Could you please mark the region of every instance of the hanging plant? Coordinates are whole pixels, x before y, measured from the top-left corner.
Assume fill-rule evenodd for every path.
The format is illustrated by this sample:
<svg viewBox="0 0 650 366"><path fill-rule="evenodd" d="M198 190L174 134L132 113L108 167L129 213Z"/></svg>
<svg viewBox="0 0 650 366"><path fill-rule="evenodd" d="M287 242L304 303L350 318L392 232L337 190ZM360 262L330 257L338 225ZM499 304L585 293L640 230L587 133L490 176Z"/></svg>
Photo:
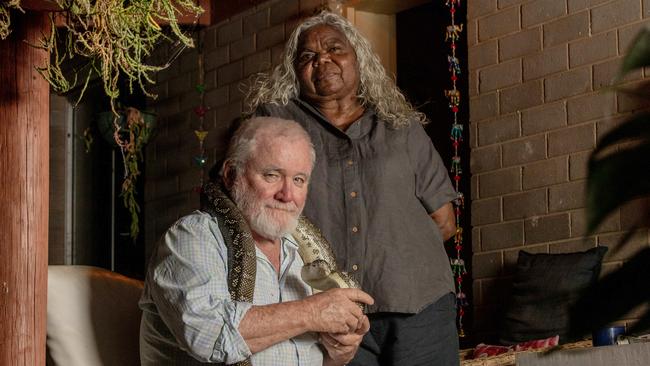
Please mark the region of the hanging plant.
<svg viewBox="0 0 650 366"><path fill-rule="evenodd" d="M193 40L181 31L177 19L180 14L194 14L197 20L203 9L190 0L51 0L62 10L50 13L52 25L50 34L42 38L36 46L50 53L50 63L37 69L56 93L64 93L81 84L80 101L91 78L98 78L102 80L105 94L109 97L112 111L112 120L115 127L114 141L122 153L125 172L121 195L125 206L131 214L131 237L135 239L138 234L138 214L140 209L135 198L135 183L140 173L137 163L142 160L142 148L150 136L151 128L143 114L136 109L130 108L120 111L116 106L119 96L118 81L122 78L128 81L129 92L133 93L133 83L137 84L147 97L157 97L146 90L147 84L153 84L152 74L166 68L185 47L194 47ZM22 11L20 6L21 0L0 0L0 39L6 39L10 32L12 9ZM145 60L163 39L174 43L176 51L165 65L148 65ZM61 66L72 59L79 55L85 61L82 67L64 72ZM160 27L161 23L168 24L172 34L166 35Z"/></svg>
<svg viewBox="0 0 650 366"><path fill-rule="evenodd" d="M143 161L143 151L145 144L149 141L155 127L156 118L153 114L139 111L138 109L129 107L118 111L118 116L111 112L105 112L98 115L97 122L99 133L114 147L119 148L122 155L124 167L124 177L121 188L121 196L125 207L131 215L130 236L134 241L139 233L139 216L140 208L136 199L136 180L140 174L139 163Z"/></svg>

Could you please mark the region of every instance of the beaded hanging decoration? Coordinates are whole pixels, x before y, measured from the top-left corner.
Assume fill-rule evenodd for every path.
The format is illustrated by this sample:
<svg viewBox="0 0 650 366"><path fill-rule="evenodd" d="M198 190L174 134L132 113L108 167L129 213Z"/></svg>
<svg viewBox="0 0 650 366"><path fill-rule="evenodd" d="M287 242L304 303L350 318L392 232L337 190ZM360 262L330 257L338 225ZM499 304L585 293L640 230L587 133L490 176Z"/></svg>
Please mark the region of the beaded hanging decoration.
<svg viewBox="0 0 650 366"><path fill-rule="evenodd" d="M204 121L206 113L208 109L205 105L205 88L206 90L203 46L201 36L201 32L198 32L197 50L198 56L198 81L195 87L199 95L199 105L195 106L193 110L195 116L198 120L198 128L194 130L195 137L197 138L199 146L199 154L193 157L194 163L200 170L199 186L194 187L194 191L200 193L204 184L205 169L208 159L205 152L204 141L208 134L208 131L204 129Z"/></svg>
<svg viewBox="0 0 650 366"><path fill-rule="evenodd" d="M464 310L468 305L467 299L462 287L463 278L467 273L464 262L461 256L463 245L463 229L460 224L460 220L464 206L464 195L459 189L462 172L459 150L463 139L463 125L458 122L458 113L461 100L461 95L457 87L457 81L461 71L460 63L456 55L457 42L463 29L463 24L456 24L455 19L456 10L461 4L461 0L445 0L445 5L449 8L451 24L446 27L445 41L450 44L450 53L447 57L451 83L452 88L444 91L448 104L453 116L453 122L450 134L454 154L451 161L450 170L452 174L457 198L453 202L457 229L454 238L456 256L450 259L452 270L455 277L457 300L458 331L460 338L465 336L463 325Z"/></svg>

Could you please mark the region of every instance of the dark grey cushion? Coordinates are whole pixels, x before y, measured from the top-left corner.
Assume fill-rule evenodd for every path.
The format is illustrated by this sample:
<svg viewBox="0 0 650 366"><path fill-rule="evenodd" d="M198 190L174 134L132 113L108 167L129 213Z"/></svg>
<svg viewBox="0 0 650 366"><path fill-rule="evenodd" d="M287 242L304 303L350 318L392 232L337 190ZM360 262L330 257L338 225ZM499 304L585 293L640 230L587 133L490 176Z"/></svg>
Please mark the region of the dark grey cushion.
<svg viewBox="0 0 650 366"><path fill-rule="evenodd" d="M607 251L607 247L595 247L584 252L560 254L533 254L520 250L512 288L512 298L506 312L500 334L500 342L504 344L514 344L530 340L546 338L556 335L560 335L560 344L572 341L567 335L569 330L569 315L571 306L575 303L583 291L597 280L600 270L602 259Z"/></svg>

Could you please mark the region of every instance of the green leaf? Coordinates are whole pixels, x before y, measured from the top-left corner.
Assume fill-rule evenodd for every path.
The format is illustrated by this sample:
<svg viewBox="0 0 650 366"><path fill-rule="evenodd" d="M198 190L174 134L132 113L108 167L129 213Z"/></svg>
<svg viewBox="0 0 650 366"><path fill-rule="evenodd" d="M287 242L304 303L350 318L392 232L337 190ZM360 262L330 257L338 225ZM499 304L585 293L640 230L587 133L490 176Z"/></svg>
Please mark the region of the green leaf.
<svg viewBox="0 0 650 366"><path fill-rule="evenodd" d="M643 28L637 35L629 49L624 59L622 67L616 80L622 80L626 74L635 69L643 67L650 66L650 29Z"/></svg>
<svg viewBox="0 0 650 366"><path fill-rule="evenodd" d="M610 213L623 204L635 198L650 195L650 139L645 139L615 152L599 158L594 152L589 163L589 174L587 182L587 235L592 234L597 227ZM610 145L628 137L631 132L639 129L631 128L627 123L612 131L604 140ZM650 126L646 115L644 129L640 132L647 137ZM635 119L629 123L633 128L641 125L640 119Z"/></svg>
<svg viewBox="0 0 650 366"><path fill-rule="evenodd" d="M650 143L650 113L643 113L635 116L610 131L600 140L598 145L594 151L591 158L592 161L596 159L597 154L606 148L619 143L630 141L637 139L645 140L644 143Z"/></svg>

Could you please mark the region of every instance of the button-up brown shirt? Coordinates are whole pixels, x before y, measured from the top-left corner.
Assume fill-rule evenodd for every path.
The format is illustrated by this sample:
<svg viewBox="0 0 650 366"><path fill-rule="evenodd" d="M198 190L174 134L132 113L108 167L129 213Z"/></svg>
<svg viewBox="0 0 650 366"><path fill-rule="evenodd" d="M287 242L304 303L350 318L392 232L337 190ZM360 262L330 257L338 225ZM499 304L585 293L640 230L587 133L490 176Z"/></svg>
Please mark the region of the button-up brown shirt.
<svg viewBox="0 0 650 366"><path fill-rule="evenodd" d="M311 176L309 192L304 214L320 228L333 247L339 266L354 276L375 300L375 305L369 307L369 312L391 312L416 313L442 296L454 290L453 278L439 228L429 215L456 197L443 162L420 124L415 121L405 128L394 129L381 122L371 107L345 131L338 130L316 109L303 101L293 100L285 106L269 104L259 108L256 115L280 117L297 121L308 131L315 148L317 159Z"/></svg>

